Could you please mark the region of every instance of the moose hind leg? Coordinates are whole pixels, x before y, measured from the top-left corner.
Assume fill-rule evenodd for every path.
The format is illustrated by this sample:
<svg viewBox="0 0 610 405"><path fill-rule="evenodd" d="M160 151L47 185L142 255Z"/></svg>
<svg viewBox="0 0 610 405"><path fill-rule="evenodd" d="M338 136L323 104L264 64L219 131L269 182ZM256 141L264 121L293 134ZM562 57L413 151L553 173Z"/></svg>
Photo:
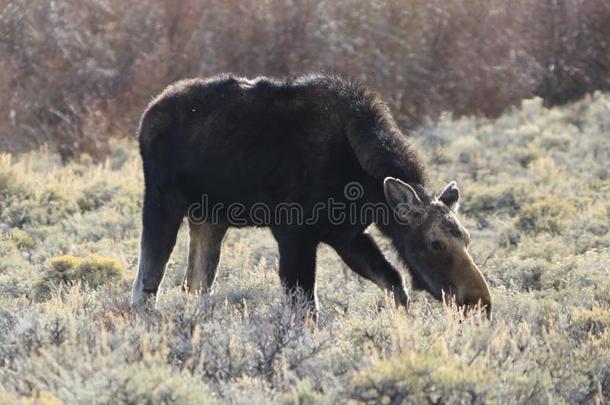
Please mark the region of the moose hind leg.
<svg viewBox="0 0 610 405"><path fill-rule="evenodd" d="M137 276L133 284L131 302L136 305L142 303L151 297L155 297L165 271L165 267L175 244L177 235L183 216L181 206L170 198L160 198L146 191L144 200L143 215L143 227Z"/></svg>
<svg viewBox="0 0 610 405"><path fill-rule="evenodd" d="M200 224L189 222L190 230L190 237L188 259L186 273L184 278L183 287L188 293L211 293L214 281L216 277L220 257L222 242L227 230L227 226L207 223Z"/></svg>

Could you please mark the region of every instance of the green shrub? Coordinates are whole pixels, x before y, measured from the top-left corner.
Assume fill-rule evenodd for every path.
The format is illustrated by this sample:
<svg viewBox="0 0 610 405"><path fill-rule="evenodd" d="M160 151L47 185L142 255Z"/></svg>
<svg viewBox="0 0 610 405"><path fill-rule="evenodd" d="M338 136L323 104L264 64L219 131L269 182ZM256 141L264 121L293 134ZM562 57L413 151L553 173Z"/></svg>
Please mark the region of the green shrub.
<svg viewBox="0 0 610 405"><path fill-rule="evenodd" d="M545 273L551 271L552 267L547 260L535 259L516 260L509 258L502 263L498 273L502 280L503 284L515 289L522 291L526 291L539 290L543 288L542 282L542 278Z"/></svg>
<svg viewBox="0 0 610 405"><path fill-rule="evenodd" d="M590 333L599 336L610 330L610 308L594 307L590 309L575 309L572 314L572 316L574 327L579 328L584 335Z"/></svg>
<svg viewBox="0 0 610 405"><path fill-rule="evenodd" d="M562 230L567 219L576 213L576 209L573 204L561 198L552 196L545 196L524 205L521 209L518 223L521 229L535 233L542 232L548 232L554 234L558 234Z"/></svg>
<svg viewBox="0 0 610 405"><path fill-rule="evenodd" d="M9 154L0 154L0 208L2 207L1 202L14 196L23 197L24 194L28 194L29 190L22 180L22 176L19 175L19 171L13 166L12 156Z"/></svg>
<svg viewBox="0 0 610 405"><path fill-rule="evenodd" d="M125 403L142 404L199 404L204 405L213 403L210 394L202 382L185 372L176 372L166 365L153 363L149 366L145 364L127 365L110 374L111 378L117 380L115 384L111 384L108 388L117 390L107 398L111 401L115 398L121 398Z"/></svg>
<svg viewBox="0 0 610 405"><path fill-rule="evenodd" d="M90 255L84 258L75 257L75 256L64 255L51 258L47 261L41 277L36 286L37 294L39 298L43 298L47 297L51 287L63 284L68 285L79 283L90 288L96 288L107 283L122 279L124 275L124 267L122 263L116 259L103 257L96 255Z"/></svg>
<svg viewBox="0 0 610 405"><path fill-rule="evenodd" d="M517 191L510 184L499 184L495 185L470 186L464 196L463 208L465 213L482 213L494 211L500 211L504 210L510 213L515 212L519 207L518 199L519 199Z"/></svg>
<svg viewBox="0 0 610 405"><path fill-rule="evenodd" d="M82 190L82 195L77 199L77 203L81 211L85 212L95 210L101 207L108 202L111 201L117 190L117 187L110 187L106 181L101 181L88 186Z"/></svg>
<svg viewBox="0 0 610 405"><path fill-rule="evenodd" d="M375 361L371 368L358 373L352 380L352 395L354 399L375 403L390 404L407 402L412 403L424 403L428 401L439 403L458 403L469 401L473 398L478 398L481 394L480 390L488 386L492 374L490 370L483 370L466 364L455 358L448 359L448 353L443 353L442 349L433 354L412 352L407 352L387 360L381 360Z"/></svg>
<svg viewBox="0 0 610 405"><path fill-rule="evenodd" d="M23 230L18 228L11 229L11 237L19 249L30 250L35 248L36 244L35 240L30 234Z"/></svg>
<svg viewBox="0 0 610 405"><path fill-rule="evenodd" d="M78 206L74 200L65 189L56 184L46 186L39 194L30 194L26 195L21 198L12 198L8 199L8 203L4 209L0 211L0 221L4 221L13 227L52 225L78 212Z"/></svg>
<svg viewBox="0 0 610 405"><path fill-rule="evenodd" d="M540 158L540 152L536 150L530 149L526 150L517 154L517 159L519 163L522 167L527 168L531 162L532 162Z"/></svg>

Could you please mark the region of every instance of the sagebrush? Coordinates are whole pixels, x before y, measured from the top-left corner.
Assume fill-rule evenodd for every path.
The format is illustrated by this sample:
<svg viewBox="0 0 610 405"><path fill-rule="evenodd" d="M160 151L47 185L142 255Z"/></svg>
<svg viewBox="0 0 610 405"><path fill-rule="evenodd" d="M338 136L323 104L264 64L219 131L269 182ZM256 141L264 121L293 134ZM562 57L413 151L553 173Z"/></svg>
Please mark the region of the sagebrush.
<svg viewBox="0 0 610 405"><path fill-rule="evenodd" d="M328 247L320 248L319 282L320 318L317 327L301 324L289 309L279 286L277 255L272 237L264 229L231 230L225 243L215 295L198 298L184 294L179 288L186 262L187 231L182 229L155 309L139 313L129 308L129 285L135 274L139 241L142 187L141 164L133 142L114 142L105 161L97 164L86 154L63 166L59 156L42 150L16 157L1 156L0 164L0 402L51 403L318 403L368 402L377 403L607 403L610 397L610 170L610 96L599 93L573 105L548 109L536 98L494 120L444 117L436 124L426 125L412 137L429 164L433 183L439 185L455 178L463 189L462 220L471 233L473 255L490 282L495 311L491 323L476 315L465 319L457 310L446 308L423 293L412 293L413 303L408 316L375 286L346 269ZM396 260L386 242L386 253Z"/></svg>

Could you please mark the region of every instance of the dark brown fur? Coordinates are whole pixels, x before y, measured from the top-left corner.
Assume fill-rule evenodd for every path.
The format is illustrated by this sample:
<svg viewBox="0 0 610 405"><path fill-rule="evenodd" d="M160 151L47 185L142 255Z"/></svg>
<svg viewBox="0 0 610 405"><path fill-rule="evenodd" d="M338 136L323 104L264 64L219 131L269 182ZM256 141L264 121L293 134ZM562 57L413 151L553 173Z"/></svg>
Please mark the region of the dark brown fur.
<svg viewBox="0 0 610 405"><path fill-rule="evenodd" d="M196 79L179 82L169 87L149 105L141 121L139 138L145 178L144 221L139 273L134 288L134 301L141 301L146 293L156 293L182 218L193 205L205 198L208 206L241 204L247 212L260 203L272 210L285 203L299 204L306 218L314 212L316 204L330 200L355 205L358 210L367 204L381 204L389 208L384 180L394 178L412 186L421 202L422 214L432 212L431 208L437 200L426 191L426 176L422 163L406 137L397 127L386 105L373 93L361 86L336 77L317 75L284 80L261 78L250 80L228 75L205 80ZM315 307L315 252L319 242L331 244L356 273L393 292L398 303L406 305L408 298L401 274L388 262L365 230L375 218L364 218L336 223L323 214L312 224L283 223L275 220L262 224L271 228L280 249L280 278L289 291L301 288ZM403 225L392 216L378 226L392 241L411 272L416 287L427 289L437 298L450 283L443 274L449 261L429 261L433 253L426 254L426 229L412 221ZM216 221L221 227L243 225L262 225L246 215L239 224L231 220L228 209L220 209ZM363 195L355 201L345 197L345 186L351 182L362 186ZM488 304L490 298L485 286L477 297ZM186 289L207 290L211 285L190 288ZM449 256L451 262L464 262ZM195 278L213 280L213 276ZM472 272L473 264L464 271Z"/></svg>

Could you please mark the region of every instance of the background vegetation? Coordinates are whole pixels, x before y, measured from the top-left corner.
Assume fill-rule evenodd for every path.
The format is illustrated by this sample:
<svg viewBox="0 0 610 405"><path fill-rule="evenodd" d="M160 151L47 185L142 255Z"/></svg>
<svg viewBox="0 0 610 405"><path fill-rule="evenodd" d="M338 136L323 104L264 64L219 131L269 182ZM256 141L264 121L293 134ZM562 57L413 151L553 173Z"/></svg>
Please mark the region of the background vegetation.
<svg viewBox="0 0 610 405"><path fill-rule="evenodd" d="M139 314L128 309L129 284L135 275L140 225L142 182L138 151L132 142L112 142L109 156L100 164L85 155L63 166L57 153L33 152L16 157L1 155L0 164L0 402L61 403L207 403L231 401L237 403L341 403L348 399L373 403L606 403L610 397L610 175L607 163L610 156L610 95L597 94L573 105L548 109L536 98L494 120L443 116L438 123L421 128L413 137L430 165L434 184L439 187L455 176L463 189L462 219L472 235L472 252L491 284L495 312L491 323L474 316L463 321L458 312L434 302L425 293L413 293L412 313L404 315L374 286L347 270L330 248L320 247L319 281L320 319L316 329L298 324L285 304L278 282L276 246L266 230L231 230L225 242L215 296L187 297L179 288L186 260L187 234L183 226L164 281L158 309Z"/></svg>
<svg viewBox="0 0 610 405"><path fill-rule="evenodd" d="M456 116L476 114L495 116L524 99L540 95L548 106L563 103L597 89L608 89L610 82L610 3L605 0L375 0L265 0L257 1L223 0L62 0L58 1L0 0L0 148L18 152L44 143L59 151L66 160L84 151L97 158L108 153L108 137L134 137L138 117L150 98L175 79L231 71L244 75L287 75L313 71L337 71L365 81L387 98L400 124L407 129L423 122L425 116L437 117L442 111L452 111Z"/></svg>
<svg viewBox="0 0 610 405"><path fill-rule="evenodd" d="M50 1L0 0L0 403L58 404L63 403L342 403L348 400L375 403L608 403L610 396L610 81L610 2L602 0L338 0L205 0L70 0ZM129 287L134 277L139 244L142 186L141 165L134 139L138 118L151 97L176 78L230 71L245 75L286 75L319 70L335 71L363 81L382 95L429 164L433 183L439 187L455 177L463 192L461 218L473 237L472 252L491 284L494 306L492 323L476 316L466 319L422 293L412 293L413 303L409 316L395 309L392 300L347 269L329 248L319 248L320 321L316 328L300 324L288 309L278 283L276 245L266 230L231 230L225 242L216 294L200 298L185 296L179 288L186 262L187 230L181 230L156 309L138 313L129 308ZM392 260L397 261L387 243L379 237Z"/></svg>

